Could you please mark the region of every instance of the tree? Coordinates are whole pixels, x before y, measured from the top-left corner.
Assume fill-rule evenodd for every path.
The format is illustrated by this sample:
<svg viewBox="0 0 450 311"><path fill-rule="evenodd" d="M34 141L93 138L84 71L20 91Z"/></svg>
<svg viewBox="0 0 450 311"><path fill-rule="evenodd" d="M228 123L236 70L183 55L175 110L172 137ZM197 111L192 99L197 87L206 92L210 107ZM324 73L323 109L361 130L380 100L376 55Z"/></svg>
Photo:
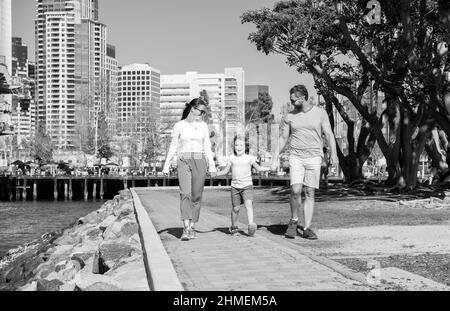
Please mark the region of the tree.
<svg viewBox="0 0 450 311"><path fill-rule="evenodd" d="M387 160L390 183L400 188L413 188L416 184L417 170L421 153L436 123L440 124L448 137L450 133L449 120L450 105L445 105L449 87L445 77L449 69L448 52L448 27L449 9L444 1L396 1L390 0L376 1L383 15L378 17L379 23L372 24L366 9L367 1L309 1L278 1L273 10L267 9L245 12L241 21L254 23L258 29L248 37L264 53L279 53L286 56L288 64L297 68L298 72L309 72L314 76L318 90L325 98L328 115L335 108L348 125L349 154L345 156L338 150L341 166L350 181L360 176L359 169L370 154L376 140L380 149ZM354 122L345 112L337 96L343 96L351 103L364 120L356 145L353 134ZM364 98L367 92L371 93L384 92L386 108L378 114ZM389 138L385 138L382 131L383 126L389 127ZM357 167L357 171L353 173L347 169Z"/></svg>
<svg viewBox="0 0 450 311"><path fill-rule="evenodd" d="M270 123L273 119L272 111L273 103L271 96L266 92L258 92L258 98L251 102L246 102L245 107L246 133L246 149L250 148L249 147L249 131L251 124L255 125L257 140L257 152L260 153L260 124L268 124L269 131L266 134L270 136Z"/></svg>
<svg viewBox="0 0 450 311"><path fill-rule="evenodd" d="M24 149L29 150L30 154L36 159L40 159L47 162L51 161L53 157L54 146L50 137L46 132L45 128L41 123L37 129L34 137L26 138L22 140L22 145Z"/></svg>

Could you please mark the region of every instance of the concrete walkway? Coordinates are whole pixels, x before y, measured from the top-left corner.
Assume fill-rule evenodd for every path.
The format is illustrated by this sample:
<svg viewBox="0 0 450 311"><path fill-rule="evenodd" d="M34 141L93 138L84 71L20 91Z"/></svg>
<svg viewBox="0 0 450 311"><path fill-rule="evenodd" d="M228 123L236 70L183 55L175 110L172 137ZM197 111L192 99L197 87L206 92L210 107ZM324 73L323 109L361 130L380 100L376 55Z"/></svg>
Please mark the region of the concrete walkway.
<svg viewBox="0 0 450 311"><path fill-rule="evenodd" d="M240 224L243 233L237 236L231 236L228 232L229 218L208 212L208 206L202 206L200 221L197 225L197 239L188 241L179 241L182 233L182 223L180 219L179 202L177 197L162 190L157 190L146 188L134 188L148 214L160 237L184 290L193 291L202 290L206 291L219 290L227 291L234 290L267 291L337 290L351 291L374 290L365 281L365 276L355 274L345 267L328 259L307 252L299 246L289 242L282 236L278 236L259 229L254 237L247 237L246 232L246 225ZM246 217L244 208L241 217Z"/></svg>

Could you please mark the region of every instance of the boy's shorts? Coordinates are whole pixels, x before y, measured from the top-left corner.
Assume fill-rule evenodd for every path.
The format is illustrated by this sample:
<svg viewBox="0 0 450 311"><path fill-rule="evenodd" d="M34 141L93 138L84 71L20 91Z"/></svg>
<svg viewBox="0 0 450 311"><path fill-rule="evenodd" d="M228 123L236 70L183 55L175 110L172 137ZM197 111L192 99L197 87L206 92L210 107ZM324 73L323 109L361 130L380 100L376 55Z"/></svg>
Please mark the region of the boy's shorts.
<svg viewBox="0 0 450 311"><path fill-rule="evenodd" d="M231 187L231 194L232 206L235 207L239 206L244 204L246 200L253 200L253 187L252 185L241 188L237 188Z"/></svg>
<svg viewBox="0 0 450 311"><path fill-rule="evenodd" d="M322 157L316 157L304 159L293 155L289 156L290 176L290 184L302 184L309 187L318 189L319 187Z"/></svg>

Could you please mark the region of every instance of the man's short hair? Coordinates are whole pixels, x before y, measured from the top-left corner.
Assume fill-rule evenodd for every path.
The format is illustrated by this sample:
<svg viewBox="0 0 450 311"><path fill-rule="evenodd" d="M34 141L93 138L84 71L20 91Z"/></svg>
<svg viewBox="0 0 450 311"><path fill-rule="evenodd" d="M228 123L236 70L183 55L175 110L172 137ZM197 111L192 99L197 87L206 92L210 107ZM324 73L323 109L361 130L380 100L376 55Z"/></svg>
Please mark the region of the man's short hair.
<svg viewBox="0 0 450 311"><path fill-rule="evenodd" d="M290 94L296 93L300 93L301 95L305 97L306 100L308 100L308 93L307 88L303 85L296 85L289 90Z"/></svg>

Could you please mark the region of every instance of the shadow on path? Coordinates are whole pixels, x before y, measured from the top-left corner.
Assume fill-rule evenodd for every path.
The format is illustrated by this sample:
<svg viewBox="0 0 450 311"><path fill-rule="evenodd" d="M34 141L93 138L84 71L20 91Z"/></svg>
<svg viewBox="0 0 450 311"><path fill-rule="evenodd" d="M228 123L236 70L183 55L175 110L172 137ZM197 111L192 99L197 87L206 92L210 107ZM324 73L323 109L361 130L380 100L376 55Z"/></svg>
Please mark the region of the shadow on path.
<svg viewBox="0 0 450 311"><path fill-rule="evenodd" d="M287 229L287 225L285 224L279 224L275 225L260 225L259 224L258 229L263 228L265 228L270 232L275 235L284 235Z"/></svg>

